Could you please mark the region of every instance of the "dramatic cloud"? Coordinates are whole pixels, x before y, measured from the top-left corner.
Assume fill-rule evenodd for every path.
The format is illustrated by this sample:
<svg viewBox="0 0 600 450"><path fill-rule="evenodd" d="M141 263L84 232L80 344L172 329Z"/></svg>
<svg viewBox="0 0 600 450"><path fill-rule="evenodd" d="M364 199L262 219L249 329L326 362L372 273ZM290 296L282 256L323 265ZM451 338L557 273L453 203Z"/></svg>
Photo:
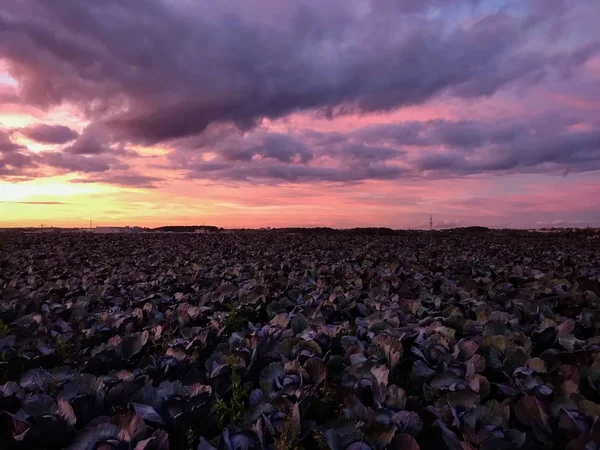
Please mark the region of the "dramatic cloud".
<svg viewBox="0 0 600 450"><path fill-rule="evenodd" d="M240 225L234 205L255 211L272 206L282 209L276 223L303 221L318 198L327 198L329 215L362 207L365 216L333 219L326 223L347 225L384 220L391 224L409 210L395 210L398 202L426 217L441 188L449 224L473 222L470 212L494 216L498 208L488 204L499 189L507 196L520 189L516 199L502 201L500 208L514 221L516 212L528 222L596 220L597 204L578 203L577 212L569 209L572 202L551 191L558 180L569 184L569 195L600 174L600 38L597 31L600 3L596 0L226 0L215 2L152 0L141 2L118 0L92 1L3 0L0 13L0 183L10 183L10 194L18 200L45 189L35 186L18 198L12 184L24 180L67 184L57 193L115 191L149 196L140 203L169 202L171 196L183 195L181 218L196 200L204 199L202 214L212 212ZM304 192L291 203L279 198L288 190ZM545 195L527 197L531 185L539 186ZM230 188L227 202L209 202ZM597 184L585 188L588 196L598 196ZM247 204L234 201L240 195L248 195ZM148 218L161 208L149 207Z"/></svg>
<svg viewBox="0 0 600 450"><path fill-rule="evenodd" d="M561 116L542 115L528 120L499 120L494 122L464 121L455 122L440 120L425 122L409 122L366 127L355 132L354 138L371 143L390 143L394 145L418 147L420 151L411 153L408 158L418 172L429 171L440 171L455 175L516 169L524 171L539 170L544 166L547 171L557 170L590 171L600 169L600 124L591 125L578 130L578 121Z"/></svg>
<svg viewBox="0 0 600 450"><path fill-rule="evenodd" d="M174 168L189 170L189 177L237 181L260 180L267 182L347 181L352 182L370 179L387 180L402 177L416 178L466 175L499 172L558 172L562 173L594 171L600 169L600 124L581 128L577 120L559 115L544 114L525 121L518 119L508 119L493 121L456 121L440 120L392 123L368 126L348 132L325 132L305 131L291 132L285 136L260 129L243 133L234 129L211 131L204 141L183 141L176 145L169 156ZM212 140L211 135L220 137Z"/></svg>
<svg viewBox="0 0 600 450"><path fill-rule="evenodd" d="M206 139L180 142L169 155L173 167L188 170L190 178L202 178L218 180L241 181L257 180L277 182L290 182L299 183L320 181L331 182L353 182L371 179L389 180L399 177L406 169L387 163L404 153L401 150L383 147L365 145L353 142L350 136L338 136L337 141L322 134L310 133L308 138L302 134L281 134L259 129L244 133L234 129L223 130L213 129ZM220 139L213 139L216 134Z"/></svg>
<svg viewBox="0 0 600 450"><path fill-rule="evenodd" d="M295 111L316 108L330 114L383 111L421 102L444 92L463 98L488 96L510 85L530 86L549 76L568 78L598 50L598 43L587 38L557 46L539 46L536 41L552 27L555 41L569 34L565 28L567 17L531 1L529 9L507 8L483 14L476 11L473 0L415 2L376 0L370 2L320 1L283 2L261 1L180 2L151 0L141 3L112 0L107 2L46 2L38 0L5 0L0 18L0 55L7 59L14 78L20 81L22 101L44 107L70 102L79 105L90 117L103 120L125 139L154 142L196 134L215 122L233 122L242 127L251 127L261 119L280 117ZM589 13L600 12L590 1ZM471 9L474 14L465 17L463 11Z"/></svg>
<svg viewBox="0 0 600 450"><path fill-rule="evenodd" d="M106 130L102 125L95 124L87 127L81 135L76 134L77 138L74 143L61 149L38 152L33 152L29 149L14 142L8 133L0 131L0 176L11 177L28 177L31 173L31 169L42 167L58 173L68 173L72 172L89 173L106 172L110 170L125 170L129 168L129 164L123 161L123 157L129 157L138 156L136 152L125 149L121 143L114 146ZM65 137L71 130L65 127L47 127L43 125L17 131L30 137L37 136L36 140L40 141L52 139L58 140L59 136ZM32 132L32 136L27 135Z"/></svg>
<svg viewBox="0 0 600 450"><path fill-rule="evenodd" d="M73 140L80 136L78 132L69 128L69 127L58 125L51 126L51 125L40 124L28 127L21 130L22 134L31 139L38 142L48 144L64 144Z"/></svg>

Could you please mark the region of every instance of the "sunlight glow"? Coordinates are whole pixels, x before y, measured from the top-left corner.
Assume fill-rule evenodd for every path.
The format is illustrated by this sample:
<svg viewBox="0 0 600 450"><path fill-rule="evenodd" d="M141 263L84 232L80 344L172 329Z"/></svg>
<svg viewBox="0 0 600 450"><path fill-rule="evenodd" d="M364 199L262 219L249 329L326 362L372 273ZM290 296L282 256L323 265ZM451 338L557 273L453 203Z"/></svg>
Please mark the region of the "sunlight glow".
<svg viewBox="0 0 600 450"><path fill-rule="evenodd" d="M69 177L55 177L57 178L39 179L27 182L19 183L12 183L0 182L0 199L5 202L32 201L59 201L66 197L98 193L119 192L119 188L112 186L92 184L74 184L68 182Z"/></svg>

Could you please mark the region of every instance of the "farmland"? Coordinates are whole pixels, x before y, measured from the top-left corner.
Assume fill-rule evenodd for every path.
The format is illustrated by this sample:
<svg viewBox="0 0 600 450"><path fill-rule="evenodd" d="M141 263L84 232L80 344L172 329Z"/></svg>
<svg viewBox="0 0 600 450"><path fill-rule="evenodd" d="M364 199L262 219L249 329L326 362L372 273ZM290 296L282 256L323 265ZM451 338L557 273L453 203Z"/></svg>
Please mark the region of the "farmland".
<svg viewBox="0 0 600 450"><path fill-rule="evenodd" d="M203 233L145 233L122 235L0 232L0 448L5 449L270 449L326 449L339 450L420 449L596 448L600 443L600 240L587 233L480 232L419 232L388 235L265 232Z"/></svg>

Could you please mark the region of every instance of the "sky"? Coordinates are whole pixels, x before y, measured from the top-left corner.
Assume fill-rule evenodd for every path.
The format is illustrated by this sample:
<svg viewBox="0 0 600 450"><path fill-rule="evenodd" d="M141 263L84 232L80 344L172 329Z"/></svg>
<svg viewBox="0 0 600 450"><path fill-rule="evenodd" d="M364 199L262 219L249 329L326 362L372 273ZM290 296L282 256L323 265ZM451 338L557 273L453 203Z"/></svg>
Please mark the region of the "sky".
<svg viewBox="0 0 600 450"><path fill-rule="evenodd" d="M229 228L298 226L427 228L432 213L435 228L478 225L497 227L600 226L600 36L597 25L600 3L596 0L223 0L78 1L4 0L0 4L0 227L31 226L88 226L90 218L96 226L208 224Z"/></svg>

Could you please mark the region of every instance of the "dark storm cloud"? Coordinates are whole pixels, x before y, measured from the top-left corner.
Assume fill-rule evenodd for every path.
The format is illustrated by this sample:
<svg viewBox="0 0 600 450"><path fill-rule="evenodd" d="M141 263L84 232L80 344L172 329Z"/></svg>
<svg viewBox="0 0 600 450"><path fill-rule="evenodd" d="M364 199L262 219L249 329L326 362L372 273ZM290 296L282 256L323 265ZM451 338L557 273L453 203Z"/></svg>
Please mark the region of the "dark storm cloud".
<svg viewBox="0 0 600 450"><path fill-rule="evenodd" d="M500 12L477 18L471 24L462 24L459 12L479 2L469 1L397 1L349 2L345 1L259 2L170 2L154 0L131 2L113 0L97 2L22 0L4 0L0 21L0 55L10 62L12 75L20 82L22 102L47 107L67 101L80 106L91 118L106 122L121 139L152 143L197 134L214 122L232 122L247 130L264 118L274 118L305 109L321 109L327 113L384 111L422 102L442 92L461 97L488 96L512 84L529 85L551 74L566 76L597 50L597 46L588 44L566 49L546 49L527 44L540 25L552 20L558 25L562 17L549 9L547 18L541 9L520 15ZM231 156L243 160L249 153Z"/></svg>
<svg viewBox="0 0 600 450"><path fill-rule="evenodd" d="M51 126L53 125L37 124L20 130L21 133L28 138L41 143L50 144L64 144L74 140L79 136L78 132L66 126L58 125Z"/></svg>

